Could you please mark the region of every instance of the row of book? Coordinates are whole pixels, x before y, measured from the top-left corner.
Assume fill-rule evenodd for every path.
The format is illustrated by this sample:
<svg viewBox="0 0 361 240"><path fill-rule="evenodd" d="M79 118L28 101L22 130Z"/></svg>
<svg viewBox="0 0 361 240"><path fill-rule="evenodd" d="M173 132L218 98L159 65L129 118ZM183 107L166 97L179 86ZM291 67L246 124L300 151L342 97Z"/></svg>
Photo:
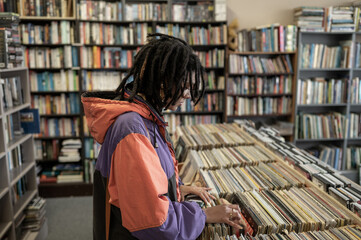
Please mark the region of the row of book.
<svg viewBox="0 0 361 240"><path fill-rule="evenodd" d="M292 98L288 97L249 97L251 98L245 97L239 97L227 96L227 115L233 115L237 116L248 115L256 115L279 114L289 114L292 104Z"/></svg>
<svg viewBox="0 0 361 240"><path fill-rule="evenodd" d="M165 21L167 18L167 4L159 3L135 3L133 4L126 4L125 9L125 16L124 16L126 21L149 21L153 20L160 21Z"/></svg>
<svg viewBox="0 0 361 240"><path fill-rule="evenodd" d="M95 141L92 137L89 137L84 139L85 158L91 159L95 159L98 158L99 153L101 148L101 145Z"/></svg>
<svg viewBox="0 0 361 240"><path fill-rule="evenodd" d="M29 189L28 182L28 175L26 175L22 177L10 188L10 196L12 204L13 207L20 202L21 202L21 199L26 193Z"/></svg>
<svg viewBox="0 0 361 240"><path fill-rule="evenodd" d="M361 137L361 114L359 113L350 113L350 129L349 138L356 138Z"/></svg>
<svg viewBox="0 0 361 240"><path fill-rule="evenodd" d="M24 236L27 236L30 232L39 231L43 225L45 221L46 217L45 218L46 212L46 201L44 198L38 197L33 198L30 202L26 207L22 214L24 214L22 220L18 223L22 222L20 226Z"/></svg>
<svg viewBox="0 0 361 240"><path fill-rule="evenodd" d="M106 47L102 48L98 46L94 46L92 47L80 47L80 66L83 68L95 68L99 69L106 68L128 68L132 67L133 62L133 58L137 52L134 50L123 50L117 47Z"/></svg>
<svg viewBox="0 0 361 240"><path fill-rule="evenodd" d="M93 173L94 173L96 160L94 159L85 159L84 162L84 179L85 183L92 183L94 182L94 178Z"/></svg>
<svg viewBox="0 0 361 240"><path fill-rule="evenodd" d="M80 43L85 44L125 44L129 45L138 44L145 44L147 39L147 34L152 32L152 26L147 23L131 23L127 26L122 26L110 24L90 22L80 22L79 25L80 39Z"/></svg>
<svg viewBox="0 0 361 240"><path fill-rule="evenodd" d="M61 144L59 139L52 139L50 140L35 140L35 159L38 161L46 161L44 160L51 161L55 161L57 160L59 155L60 149Z"/></svg>
<svg viewBox="0 0 361 240"><path fill-rule="evenodd" d="M59 17L69 17L73 16L72 7L73 9L73 0L63 0L59 1L47 0L42 1L30 0L23 0L22 2L22 6L20 6L22 16L36 16Z"/></svg>
<svg viewBox="0 0 361 240"><path fill-rule="evenodd" d="M196 112L198 111L202 112L209 111L209 112L216 111L222 111L223 109L223 93L205 93L204 95L197 105L195 107L191 99L186 99L186 100L177 110L177 111L186 112L192 111Z"/></svg>
<svg viewBox="0 0 361 240"><path fill-rule="evenodd" d="M359 77L357 77L351 80L350 89L350 103L354 104L358 104L361 103L361 81Z"/></svg>
<svg viewBox="0 0 361 240"><path fill-rule="evenodd" d="M208 2L204 1L206 2L198 2L195 4L188 4L184 2L178 2L173 4L172 7L172 20L175 21L194 21L198 22L211 21L214 19L215 12L214 14L214 7L213 2Z"/></svg>
<svg viewBox="0 0 361 240"><path fill-rule="evenodd" d="M41 72L29 71L30 85L31 91L34 92L41 91L39 92L48 91L50 92L55 91L79 91L79 76L77 71L71 70L60 70L60 72L47 72L49 71Z"/></svg>
<svg viewBox="0 0 361 240"><path fill-rule="evenodd" d="M19 136L23 134L23 131L20 124L20 115L17 111L17 113L15 113L8 115L2 119L3 121L5 131L4 133L5 139L5 143L10 144L8 143L15 139L16 136Z"/></svg>
<svg viewBox="0 0 361 240"><path fill-rule="evenodd" d="M41 25L36 25L32 23L20 24L21 36L21 40L22 44L70 44L74 42L74 29L70 22L71 21L53 21L49 24Z"/></svg>
<svg viewBox="0 0 361 240"><path fill-rule="evenodd" d="M223 44L227 44L227 25L223 24L219 26L213 26L210 24L206 27L201 27L186 25L188 26L181 26L178 24L165 24L164 26L158 25L156 27L156 32L174 36L185 40L191 45L200 45Z"/></svg>
<svg viewBox="0 0 361 240"><path fill-rule="evenodd" d="M229 73L232 74L255 73L260 73L258 74L267 73L278 73L282 74L287 73L293 73L293 70L289 55L284 55L271 58L254 56L243 56L232 54L229 57Z"/></svg>
<svg viewBox="0 0 361 240"><path fill-rule="evenodd" d="M346 117L338 112L333 112L326 114L308 114L301 112L297 115L296 124L296 128L295 134L296 139L321 139L336 138L343 139L346 135L345 131L346 127Z"/></svg>
<svg viewBox="0 0 361 240"><path fill-rule="evenodd" d="M341 5L342 6L332 6L324 8L320 7L308 7L308 6L296 8L294 11L294 15L295 21L298 27L300 27L300 31L323 32L351 32L358 31L359 27L359 20L360 10L358 7Z"/></svg>
<svg viewBox="0 0 361 240"><path fill-rule="evenodd" d="M118 72L112 71L88 71L84 70L82 71L83 83L83 89L89 91L104 90L102 91L109 90L115 90L119 85L121 80L124 76L125 73Z"/></svg>
<svg viewBox="0 0 361 240"><path fill-rule="evenodd" d="M77 51L78 51L76 47L69 46L60 47L54 48L45 47L25 48L25 64L28 68L32 69L41 68L39 69L48 68L46 69L55 68L70 68L79 66L78 56Z"/></svg>
<svg viewBox="0 0 361 240"><path fill-rule="evenodd" d="M357 167L361 165L361 148L359 147L348 147L346 151L346 170L353 169L357 169Z"/></svg>
<svg viewBox="0 0 361 240"><path fill-rule="evenodd" d="M24 161L23 154L23 149L22 145L18 145L18 146L11 150L11 152L7 152L8 168L9 171L22 165Z"/></svg>
<svg viewBox="0 0 361 240"><path fill-rule="evenodd" d="M80 119L75 117L73 118L41 118L40 121L40 134L37 135L37 137L75 137L80 136L79 129L80 123Z"/></svg>
<svg viewBox="0 0 361 240"><path fill-rule="evenodd" d="M223 49L219 49L215 48L215 49L207 51L195 51L194 53L198 56L203 67L211 67L209 68L216 67L222 68L224 67L225 57L225 50Z"/></svg>
<svg viewBox="0 0 361 240"><path fill-rule="evenodd" d="M225 87L225 77L217 74L216 73L214 70L209 71L205 72L205 76L204 77L206 84L206 89L210 90L214 90L218 89L219 90L223 90Z"/></svg>
<svg viewBox="0 0 361 240"><path fill-rule="evenodd" d="M120 21L124 18L122 13L123 11L122 2L118 1L118 2L95 1L82 0L77 3L77 15L79 19L84 20L88 20L111 21Z"/></svg>
<svg viewBox="0 0 361 240"><path fill-rule="evenodd" d="M3 105L5 109L24 104L24 99L23 92L21 84L21 80L20 77L11 77L7 78L0 78L0 82L2 94L2 101L4 105Z"/></svg>
<svg viewBox="0 0 361 240"><path fill-rule="evenodd" d="M281 76L265 77L256 77L244 76L230 77L228 78L227 93L230 94L261 94L292 94L292 82L293 80L291 75L279 75Z"/></svg>
<svg viewBox="0 0 361 240"><path fill-rule="evenodd" d="M347 91L348 79L327 79L320 77L315 78L305 79L298 79L297 96L297 104L338 104L347 103L347 95L348 95Z"/></svg>
<svg viewBox="0 0 361 240"><path fill-rule="evenodd" d="M241 52L249 52L253 51L260 52L292 52L296 51L297 47L297 27L293 25L288 25L284 26L279 24L272 24L268 26L260 26L256 28L250 30L246 29L239 31L237 35L238 51Z"/></svg>
<svg viewBox="0 0 361 240"><path fill-rule="evenodd" d="M70 93L68 94L62 93L58 96L50 95L32 95L31 98L31 107L34 108L38 108L39 110L39 114L48 114L46 115L55 114L79 114L80 112L80 106L81 108L79 96L77 93Z"/></svg>
<svg viewBox="0 0 361 240"><path fill-rule="evenodd" d="M344 169L343 162L342 158L343 154L343 149L336 146L321 146L321 150L319 156L316 155L320 160L333 168L337 170L342 170ZM345 170L350 170L351 168L351 166L349 166L345 168Z"/></svg>
<svg viewBox="0 0 361 240"><path fill-rule="evenodd" d="M315 68L313 69L322 68L352 68L352 63L351 54L352 50L351 45L351 41L341 41L339 46L330 46L323 44L303 44L300 53L302 57L302 60L300 65L302 69L306 69Z"/></svg>
<svg viewBox="0 0 361 240"><path fill-rule="evenodd" d="M83 182L83 168L80 164L74 163L65 163L60 164L57 164L51 167L46 168L42 170L40 174L39 181L41 183L57 183L78 182Z"/></svg>
<svg viewBox="0 0 361 240"><path fill-rule="evenodd" d="M216 115L183 115L169 114L165 114L164 117L165 121L168 122L168 130L170 134L174 134L176 130L177 127L181 125L184 126L188 126L196 124L202 124L200 123L207 124L211 124L219 123L221 120L220 116Z"/></svg>
<svg viewBox="0 0 361 240"><path fill-rule="evenodd" d="M19 15L15 13L0 13L1 20L0 25L0 68L10 68L21 67L24 61L24 57L23 50L21 46L20 36L18 28L19 21Z"/></svg>

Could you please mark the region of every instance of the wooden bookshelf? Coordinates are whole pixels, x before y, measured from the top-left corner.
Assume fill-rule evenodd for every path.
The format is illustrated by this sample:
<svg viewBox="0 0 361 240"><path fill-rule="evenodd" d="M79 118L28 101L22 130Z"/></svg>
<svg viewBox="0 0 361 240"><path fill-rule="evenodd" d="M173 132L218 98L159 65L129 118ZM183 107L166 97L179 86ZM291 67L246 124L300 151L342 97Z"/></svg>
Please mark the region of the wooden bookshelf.
<svg viewBox="0 0 361 240"><path fill-rule="evenodd" d="M0 78L4 79L8 78L19 77L20 84L23 95L23 104L10 108L5 108L3 97L3 91L0 91L0 168L0 238L2 239L6 235L8 239L15 240L16 222L18 217L24 210L31 200L38 195L38 191L35 168L34 141L32 134L15 135L10 138L9 132L11 128L9 122L5 123L6 119L11 115L17 115L21 110L30 107L30 89L28 77L28 68L14 68L8 69L0 70ZM41 231L45 234L40 237L38 232L33 232L37 240L45 239L47 235L47 226L43 225ZM13 152L17 148L21 149L19 154L18 162L14 159ZM24 188L19 192L15 192L14 188L18 189L22 184ZM23 185L26 181L26 187Z"/></svg>

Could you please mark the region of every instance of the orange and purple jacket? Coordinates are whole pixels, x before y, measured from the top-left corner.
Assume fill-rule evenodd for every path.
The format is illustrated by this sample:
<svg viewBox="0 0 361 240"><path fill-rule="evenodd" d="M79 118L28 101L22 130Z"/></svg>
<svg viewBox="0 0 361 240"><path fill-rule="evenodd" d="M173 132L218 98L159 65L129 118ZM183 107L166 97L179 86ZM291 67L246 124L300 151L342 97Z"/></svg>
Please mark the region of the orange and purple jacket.
<svg viewBox="0 0 361 240"><path fill-rule="evenodd" d="M108 179L108 189L110 196L111 211L109 233L109 239L196 239L203 230L206 218L204 212L196 203L188 202L180 202L179 180L177 163L172 145L169 141L164 120L152 107L139 97L132 102L115 100L116 94L107 92L94 92L82 94L82 102L90 131L94 139L102 145L96 164L94 176L94 222L93 227L94 239L105 239L105 196Z"/></svg>

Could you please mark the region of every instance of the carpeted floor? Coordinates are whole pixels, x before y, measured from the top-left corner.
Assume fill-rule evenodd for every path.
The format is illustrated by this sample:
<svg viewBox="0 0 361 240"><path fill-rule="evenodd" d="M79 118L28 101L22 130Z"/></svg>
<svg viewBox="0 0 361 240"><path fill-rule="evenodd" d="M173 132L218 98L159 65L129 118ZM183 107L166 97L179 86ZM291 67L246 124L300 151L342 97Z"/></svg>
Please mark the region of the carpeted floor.
<svg viewBox="0 0 361 240"><path fill-rule="evenodd" d="M87 197L79 197L57 198L47 198L46 214L48 221L48 236L47 240L65 240L69 239L76 240L90 240L93 238L92 233L92 210L93 212L92 203L93 201L91 196Z"/></svg>

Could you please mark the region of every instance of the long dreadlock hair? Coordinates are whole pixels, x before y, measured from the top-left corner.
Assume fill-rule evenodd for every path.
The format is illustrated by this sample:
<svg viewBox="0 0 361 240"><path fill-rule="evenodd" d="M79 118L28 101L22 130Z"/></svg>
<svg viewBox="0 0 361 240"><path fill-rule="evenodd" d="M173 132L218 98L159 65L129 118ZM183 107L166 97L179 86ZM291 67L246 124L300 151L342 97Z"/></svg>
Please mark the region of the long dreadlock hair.
<svg viewBox="0 0 361 240"><path fill-rule="evenodd" d="M164 108L166 108L175 103L182 96L188 82L190 89L191 99L195 105L199 102L205 91L204 74L204 69L201 64L199 58L193 52L192 48L184 41L178 38L162 34L156 33L147 35L148 43L144 46L141 49L135 56L133 65L125 77L115 91L120 93L120 98L124 100L132 101L137 93L145 95L147 101L159 112ZM129 97L125 98L124 94L126 89L131 92ZM127 85L127 80L133 75L133 82ZM162 99L160 92L163 88L164 96Z"/></svg>

